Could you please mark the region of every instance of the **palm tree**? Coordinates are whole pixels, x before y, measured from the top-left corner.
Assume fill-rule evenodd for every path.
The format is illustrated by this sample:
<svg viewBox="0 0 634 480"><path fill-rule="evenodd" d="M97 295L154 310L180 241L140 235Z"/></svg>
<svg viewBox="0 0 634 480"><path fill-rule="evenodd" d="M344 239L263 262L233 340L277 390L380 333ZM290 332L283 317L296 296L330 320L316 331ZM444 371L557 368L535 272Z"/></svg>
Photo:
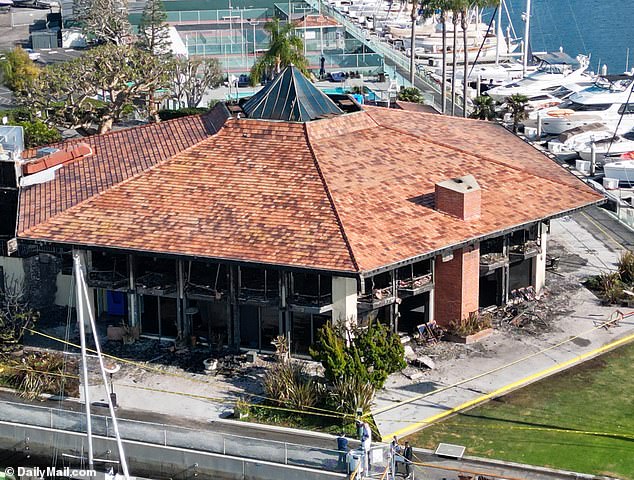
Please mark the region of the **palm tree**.
<svg viewBox="0 0 634 480"><path fill-rule="evenodd" d="M492 120L496 117L495 107L495 103L491 97L485 95L481 95L474 99L474 111L470 115L471 118L483 120Z"/></svg>
<svg viewBox="0 0 634 480"><path fill-rule="evenodd" d="M416 23L418 16L418 10L419 4L421 0L412 0L411 21L410 51L410 73L409 78L411 86L415 86L415 53Z"/></svg>
<svg viewBox="0 0 634 480"><path fill-rule="evenodd" d="M452 71L451 100L452 98L451 112L452 116L455 115L456 86L457 53L457 26L459 22L460 14L460 6L461 0L450 0L450 8L452 12L453 36L453 54Z"/></svg>
<svg viewBox="0 0 634 480"><path fill-rule="evenodd" d="M464 61L463 80L463 117L467 118L467 103L468 81L468 40L467 31L469 24L468 18L469 12L469 5L466 0L462 2L461 9L461 25L463 36L463 57Z"/></svg>
<svg viewBox="0 0 634 480"><path fill-rule="evenodd" d="M270 35L270 41L269 48L257 61L251 68L251 84L255 85L265 76L269 78L278 73L284 68L292 64L296 67L305 75L309 76L308 62L303 53L303 41L299 36L295 34L293 25L291 22L281 25L279 19L275 18L265 24L264 28Z"/></svg>
<svg viewBox="0 0 634 480"><path fill-rule="evenodd" d="M467 31L469 24L468 20L469 10L470 7L474 8L485 8L497 5L499 0L461 0L461 26L463 33L463 46L464 50L463 55L464 60L463 83L463 116L467 118L467 103L468 81L468 42Z"/></svg>
<svg viewBox="0 0 634 480"><path fill-rule="evenodd" d="M506 100L506 111L512 114L513 122L513 132L517 134L517 130L519 123L527 116L526 108L528 101L528 97L521 94L516 94L509 96Z"/></svg>
<svg viewBox="0 0 634 480"><path fill-rule="evenodd" d="M447 1L443 0L437 0L436 4L440 11L440 20L442 27L442 72L441 113L446 114L446 105L447 69L447 30L446 26L447 18Z"/></svg>

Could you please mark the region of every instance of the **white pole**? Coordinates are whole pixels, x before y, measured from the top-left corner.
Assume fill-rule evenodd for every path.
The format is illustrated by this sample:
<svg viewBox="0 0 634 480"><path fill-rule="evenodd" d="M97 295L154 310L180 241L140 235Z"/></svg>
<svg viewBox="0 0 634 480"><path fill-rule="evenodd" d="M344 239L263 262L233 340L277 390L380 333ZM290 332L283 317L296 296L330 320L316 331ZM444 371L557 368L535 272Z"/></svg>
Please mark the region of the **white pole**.
<svg viewBox="0 0 634 480"><path fill-rule="evenodd" d="M531 0L527 0L526 3L525 31L524 35L523 70L523 74L525 77L528 63L528 52L530 47L529 44L530 29L531 7Z"/></svg>
<svg viewBox="0 0 634 480"><path fill-rule="evenodd" d="M628 46L626 53L626 66L625 71L628 72L629 70L629 62L630 50Z"/></svg>
<svg viewBox="0 0 634 480"><path fill-rule="evenodd" d="M591 160L590 171L590 175L593 176L595 175L596 163L596 145L593 141L591 144Z"/></svg>
<svg viewBox="0 0 634 480"><path fill-rule="evenodd" d="M73 251L73 262L75 278L77 303L77 314L79 325L82 370L83 378L83 387L85 404L88 451L88 468L94 470L94 459L91 418L90 397L89 392L85 331L85 322L84 315L85 309L83 291L80 286L82 279L81 273L80 256L79 251Z"/></svg>
<svg viewBox="0 0 634 480"><path fill-rule="evenodd" d="M243 68L246 68L246 66L247 60L246 62L247 53L245 43L246 41L244 35L244 20L243 15L244 9L240 9L240 20L241 42L241 55L243 63Z"/></svg>
<svg viewBox="0 0 634 480"><path fill-rule="evenodd" d="M108 380L106 375L105 368L94 316L92 309L88 308L88 314L92 332L95 343L95 348L98 357L103 383L108 401L108 405L112 421L119 453L119 460L125 480L130 480L127 463L118 427L118 424L112 401L108 387ZM77 268L79 275L77 285L83 295L85 300L88 301L88 292L84 276L84 271L81 265L81 254L77 251Z"/></svg>
<svg viewBox="0 0 634 480"><path fill-rule="evenodd" d="M503 1L505 0L500 0L500 3L498 9L497 27L496 34L496 57L495 64L498 65L501 51L501 44L503 36L502 26L501 21L502 23L502 17Z"/></svg>

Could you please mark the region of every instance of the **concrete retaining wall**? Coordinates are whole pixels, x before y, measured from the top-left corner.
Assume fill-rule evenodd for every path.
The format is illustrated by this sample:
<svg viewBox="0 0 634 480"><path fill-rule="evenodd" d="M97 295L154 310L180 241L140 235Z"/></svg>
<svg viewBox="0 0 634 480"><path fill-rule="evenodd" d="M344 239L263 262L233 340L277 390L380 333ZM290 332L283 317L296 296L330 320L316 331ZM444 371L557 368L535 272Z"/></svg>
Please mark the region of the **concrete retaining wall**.
<svg viewBox="0 0 634 480"><path fill-rule="evenodd" d="M176 479L191 479L196 473L201 478L213 478L219 480L294 480L298 478L305 480L345 480L346 475L272 463L245 459L233 456L214 454L131 441L123 441L130 470L133 474L149 476L151 478L158 476L170 477ZM56 447L57 455L66 454L78 455L86 451L86 436L82 434L39 427L28 426L6 422L0 422L0 450L12 452L17 466L30 466L26 451L33 458L51 458ZM94 437L94 446L95 458L116 460L117 445L113 439L101 437ZM311 455L308 448L306 454Z"/></svg>

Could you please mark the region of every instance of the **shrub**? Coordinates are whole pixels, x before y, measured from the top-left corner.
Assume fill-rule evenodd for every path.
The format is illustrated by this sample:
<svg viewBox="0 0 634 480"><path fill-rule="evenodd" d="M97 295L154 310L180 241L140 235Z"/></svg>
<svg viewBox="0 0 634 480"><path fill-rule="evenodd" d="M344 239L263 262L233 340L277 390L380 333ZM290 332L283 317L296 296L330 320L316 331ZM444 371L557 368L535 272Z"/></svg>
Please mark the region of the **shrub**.
<svg viewBox="0 0 634 480"><path fill-rule="evenodd" d="M263 387L267 397L284 406L289 408L298 409L315 406L318 400L318 396L319 388L317 384L307 373L303 364L289 361L277 363L266 374L263 379Z"/></svg>
<svg viewBox="0 0 634 480"><path fill-rule="evenodd" d="M313 359L321 362L324 368L326 378L332 383L338 379L356 377L365 382L370 382L375 389L381 389L389 374L405 368L404 349L398 336L392 332L384 325L378 322L371 322L367 328L359 328L349 332L340 327L335 327L329 322L320 329L316 346L310 349L310 353ZM350 337L349 345L344 341L346 335Z"/></svg>
<svg viewBox="0 0 634 480"><path fill-rule="evenodd" d="M49 126L38 118L33 121L27 121L15 122L15 125L21 126L24 128L25 140L25 144L27 148L32 148L59 142L61 139L61 133L55 128Z"/></svg>
<svg viewBox="0 0 634 480"><path fill-rule="evenodd" d="M158 111L159 117L162 121L169 120L182 117L191 115L195 115L207 112L209 110L206 108L183 108L175 110L166 109Z"/></svg>
<svg viewBox="0 0 634 480"><path fill-rule="evenodd" d="M624 283L630 285L634 283L634 252L628 251L622 254L618 262L618 271L620 275L620 280Z"/></svg>
<svg viewBox="0 0 634 480"><path fill-rule="evenodd" d="M477 312L471 312L467 319L452 322L450 326L450 331L458 336L465 337L472 335L478 332L492 327L492 318L491 314L480 314Z"/></svg>
<svg viewBox="0 0 634 480"><path fill-rule="evenodd" d="M417 103L424 103L424 98L421 92L418 88L414 87L401 87L400 91L399 91L397 96L398 100L403 101Z"/></svg>
<svg viewBox="0 0 634 480"><path fill-rule="evenodd" d="M39 318L39 313L31 309L25 299L24 294L24 284L13 279L7 279L4 290L0 291L0 350L13 348L21 342L26 329L33 327Z"/></svg>
<svg viewBox="0 0 634 480"><path fill-rule="evenodd" d="M36 399L43 393L57 394L62 393L68 395L77 396L79 384L77 379L68 379L66 371L74 368L76 364L67 365L63 356L58 354L37 352L28 354L21 358L8 357L3 360L4 367L1 373L4 383L16 389L20 396L32 400Z"/></svg>
<svg viewBox="0 0 634 480"><path fill-rule="evenodd" d="M614 272L603 273L599 275L597 280L599 293L604 297L605 301L611 304L619 303L623 296L623 284L621 280L621 275L618 271Z"/></svg>
<svg viewBox="0 0 634 480"><path fill-rule="evenodd" d="M329 402L332 408L344 414L353 415L359 410L365 413L370 411L371 405L376 391L370 382L361 380L358 376L346 376L334 381L329 392Z"/></svg>

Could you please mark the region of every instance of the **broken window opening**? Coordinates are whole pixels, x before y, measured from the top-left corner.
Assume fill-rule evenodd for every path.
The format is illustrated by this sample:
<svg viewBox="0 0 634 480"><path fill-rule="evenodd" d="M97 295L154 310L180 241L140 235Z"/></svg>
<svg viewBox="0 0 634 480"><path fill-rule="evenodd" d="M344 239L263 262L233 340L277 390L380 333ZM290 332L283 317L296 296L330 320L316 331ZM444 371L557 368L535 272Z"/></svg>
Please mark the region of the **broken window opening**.
<svg viewBox="0 0 634 480"><path fill-rule="evenodd" d="M88 278L87 283L92 287L96 287L105 288L110 290L127 289L129 284L128 256L123 254L113 254L105 252L93 252L91 256L91 260L88 272Z"/></svg>
<svg viewBox="0 0 634 480"><path fill-rule="evenodd" d="M400 293L413 295L430 286L433 282L432 265L432 259L427 259L412 264L401 267L397 270L397 284L399 292Z"/></svg>
<svg viewBox="0 0 634 480"><path fill-rule="evenodd" d="M135 258L136 263L135 268L137 276L136 281L137 290L141 293L152 295L165 295L176 291L176 261L172 260L153 257L139 256Z"/></svg>
<svg viewBox="0 0 634 480"><path fill-rule="evenodd" d="M394 297L393 286L393 277L394 271L389 272L386 272L370 277L364 279L364 294L359 296L359 301L370 303Z"/></svg>
<svg viewBox="0 0 634 480"><path fill-rule="evenodd" d="M534 256L538 254L541 248L538 224L534 224L527 228L510 233L509 243L510 243L509 249L512 260L514 256L519 259L523 259L529 256Z"/></svg>
<svg viewBox="0 0 634 480"><path fill-rule="evenodd" d="M247 300L251 299L262 300L269 300L279 298L279 272L275 270L259 269L247 267L239 267L240 290L240 300Z"/></svg>
<svg viewBox="0 0 634 480"><path fill-rule="evenodd" d="M196 262L190 261L186 266L186 291L189 296L197 296L212 297L219 301L228 294L228 269L226 265L212 262Z"/></svg>
<svg viewBox="0 0 634 480"><path fill-rule="evenodd" d="M503 263L506 261L508 256L505 250L505 236L501 236L489 239L488 239L480 243L480 266L490 266Z"/></svg>
<svg viewBox="0 0 634 480"><path fill-rule="evenodd" d="M305 273L291 273L291 298L290 303L300 305L321 307L332 303L332 277L315 274Z"/></svg>

